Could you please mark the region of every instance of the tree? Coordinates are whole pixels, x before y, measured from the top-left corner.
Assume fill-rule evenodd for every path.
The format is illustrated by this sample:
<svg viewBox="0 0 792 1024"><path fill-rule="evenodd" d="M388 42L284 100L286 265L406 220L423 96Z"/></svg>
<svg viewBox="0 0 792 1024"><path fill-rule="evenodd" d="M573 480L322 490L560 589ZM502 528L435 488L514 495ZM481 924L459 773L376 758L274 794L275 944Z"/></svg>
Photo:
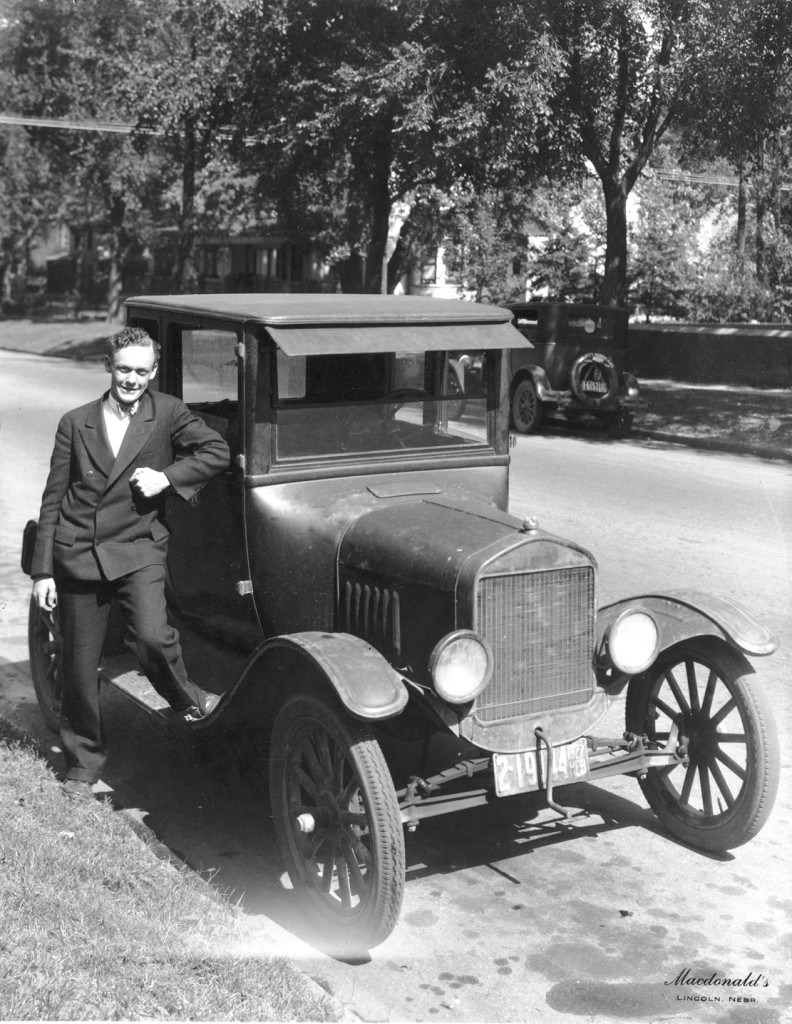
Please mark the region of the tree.
<svg viewBox="0 0 792 1024"><path fill-rule="evenodd" d="M79 0L18 0L18 19L3 41L12 85L9 102L22 114L65 117L74 123L124 123L138 126L135 135L98 131L30 131L31 144L61 171L62 195L61 214L73 222L99 222L107 227L109 240L108 317L118 317L122 296L121 266L132 245L145 230L150 216L177 224L176 280L181 291L196 286L194 261L196 174L224 144L217 128L226 118L235 78L228 70L233 47L225 33L227 7L213 0ZM163 205L175 181L181 183L172 206Z"/></svg>
<svg viewBox="0 0 792 1024"><path fill-rule="evenodd" d="M35 241L44 236L56 217L59 204L58 179L49 164L37 158L24 131L17 128L6 128L0 135L0 164L3 172L0 176L0 291L4 308L18 298L12 291L14 282L23 281L28 270L30 251Z"/></svg>
<svg viewBox="0 0 792 1024"><path fill-rule="evenodd" d="M499 111L509 101L522 109L528 134L535 117L535 100L544 90L552 60L537 33L520 18L520 40L531 39L536 45L519 47L519 76L509 74L508 58L518 48L499 18L505 11L514 20L519 4L497 1L485 20L475 0L447 0L429 5L412 0L282 0L269 6L266 18L257 6L243 5L238 14L238 38L246 41L245 57L240 57L247 85L235 110L240 137L251 134L250 125L261 126L261 144L247 149L247 159L267 168L267 184L291 228L315 238L335 267L343 290L383 291L383 262L387 255L390 218L395 204L419 205L437 193L478 181L488 140L501 133ZM398 276L405 247L397 244L389 262L388 288ZM492 148L504 153L509 141L501 138Z"/></svg>
<svg viewBox="0 0 792 1024"><path fill-rule="evenodd" d="M214 0L144 0L152 5L148 28L124 61L130 96L135 105L138 130L135 141L138 152L159 155L179 183L176 200L167 212L177 226L175 284L176 291L194 291L197 286L195 247L199 180L209 166L223 166L228 181L227 148L236 95L240 86L237 55L241 42L236 36L236 4Z"/></svg>
<svg viewBox="0 0 792 1024"><path fill-rule="evenodd" d="M725 157L739 176L735 246L738 262L746 253L749 187L753 189L755 206L755 265L760 282L765 278L766 216L770 211L776 237L781 229L781 178L789 172L789 141L788 128L792 115L792 5L786 0L724 0L712 10L712 29L709 42L691 68L687 93L681 112L684 149L695 156Z"/></svg>
<svg viewBox="0 0 792 1024"><path fill-rule="evenodd" d="M448 273L458 280L461 292L472 291L476 301L489 301L497 304L517 300L523 296L528 247L524 223L524 207L517 196L507 193L490 192L480 196L458 197L446 216L444 255Z"/></svg>
<svg viewBox="0 0 792 1024"><path fill-rule="evenodd" d="M9 100L19 114L67 118L75 125L93 121L118 122L130 119L132 108L127 79L121 74L122 60L146 29L146 13L141 3L131 5L118 0L83 0L78 6L61 0L18 0L16 20L4 36ZM128 227L131 210L136 209L142 166L132 149L130 137L117 133L88 132L76 129L63 131L30 129L27 138L39 161L57 169L60 189L59 215L73 223L103 222L110 230L108 317L113 320L119 315L121 296L121 267L130 237Z"/></svg>
<svg viewBox="0 0 792 1024"><path fill-rule="evenodd" d="M630 264L628 277L630 285L630 301L640 306L647 321L658 315L679 317L686 315L689 289L695 276L695 267L701 256L699 241L703 216L712 214L718 207L718 196L711 187L692 184L685 179L669 145L663 144L657 148L650 162L649 168L636 189L637 199L635 216L629 231Z"/></svg>
<svg viewBox="0 0 792 1024"><path fill-rule="evenodd" d="M689 65L706 38L706 0L540 0L534 4L535 16L544 19L554 45L564 54L565 68L551 103L551 120L545 132L548 154L562 166L582 170L587 160L594 169L601 184L606 216L606 246L602 302L621 305L626 301L627 273L627 201L658 142L663 138L678 111Z"/></svg>

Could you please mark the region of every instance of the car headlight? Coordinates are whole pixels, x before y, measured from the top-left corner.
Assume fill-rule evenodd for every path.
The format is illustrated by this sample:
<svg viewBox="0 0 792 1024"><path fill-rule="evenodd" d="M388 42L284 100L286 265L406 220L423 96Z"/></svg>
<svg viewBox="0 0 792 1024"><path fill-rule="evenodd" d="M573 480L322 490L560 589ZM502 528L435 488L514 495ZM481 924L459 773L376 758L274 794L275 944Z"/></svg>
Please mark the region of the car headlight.
<svg viewBox="0 0 792 1024"><path fill-rule="evenodd" d="M489 681L492 671L492 654L489 645L482 637L471 631L462 630L446 635L435 647L430 658L429 665L435 690L444 700L459 704L472 700L483 690Z"/></svg>
<svg viewBox="0 0 792 1024"><path fill-rule="evenodd" d="M625 674L633 675L643 671L654 661L659 647L659 630L653 618L647 612L633 610L622 613L611 626L607 634L608 651L613 664Z"/></svg>

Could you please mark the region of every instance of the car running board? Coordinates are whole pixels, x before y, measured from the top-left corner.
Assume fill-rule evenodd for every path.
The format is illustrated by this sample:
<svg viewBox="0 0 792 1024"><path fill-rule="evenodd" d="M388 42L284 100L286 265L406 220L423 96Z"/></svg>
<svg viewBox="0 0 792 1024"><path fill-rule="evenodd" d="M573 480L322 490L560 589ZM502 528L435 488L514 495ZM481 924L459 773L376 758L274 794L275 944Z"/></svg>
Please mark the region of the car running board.
<svg viewBox="0 0 792 1024"><path fill-rule="evenodd" d="M141 708L150 715L162 720L174 720L179 718L165 699L154 688L147 677L138 669L136 660L130 655L120 655L103 659L99 671L100 679L126 694ZM212 711L217 707L217 697L212 694L206 694L212 701L214 706L205 719L192 724L201 726L213 717Z"/></svg>

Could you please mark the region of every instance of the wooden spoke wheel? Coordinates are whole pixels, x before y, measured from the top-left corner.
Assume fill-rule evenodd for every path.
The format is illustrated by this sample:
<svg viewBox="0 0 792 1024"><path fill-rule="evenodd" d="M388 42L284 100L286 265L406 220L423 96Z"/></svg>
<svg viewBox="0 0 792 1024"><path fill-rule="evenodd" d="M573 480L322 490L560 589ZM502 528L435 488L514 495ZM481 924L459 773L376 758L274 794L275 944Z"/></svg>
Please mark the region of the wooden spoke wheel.
<svg viewBox="0 0 792 1024"><path fill-rule="evenodd" d="M270 786L273 817L280 847L293 887L336 947L349 954L367 950L383 941L396 925L403 896L405 865L404 836L395 791L380 747L365 726L349 717L333 695L303 690L288 698L278 714L271 739Z"/></svg>
<svg viewBox="0 0 792 1024"><path fill-rule="evenodd" d="M758 677L746 674L746 661L725 648L687 643L663 653L653 667L630 682L627 700L627 729L648 739L664 746L674 724L679 730L678 742L687 756L687 764L650 769L640 783L649 805L671 833L689 845L711 851L726 851L747 842L762 828L772 807L779 781L779 749L772 711Z"/></svg>
<svg viewBox="0 0 792 1024"><path fill-rule="evenodd" d="M57 608L51 613L42 611L38 606L35 599L31 598L28 623L28 637L31 674L35 692L43 717L48 727L55 731L59 730L61 710L61 668L62 638L59 626Z"/></svg>

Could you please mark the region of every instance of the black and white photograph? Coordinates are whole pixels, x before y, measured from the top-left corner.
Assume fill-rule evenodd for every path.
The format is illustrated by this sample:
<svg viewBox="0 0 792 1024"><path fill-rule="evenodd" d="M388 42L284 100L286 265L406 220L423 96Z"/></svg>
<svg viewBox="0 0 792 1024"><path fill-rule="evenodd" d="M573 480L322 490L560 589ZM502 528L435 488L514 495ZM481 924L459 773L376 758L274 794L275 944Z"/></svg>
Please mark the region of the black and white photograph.
<svg viewBox="0 0 792 1024"><path fill-rule="evenodd" d="M792 231L792 0L0 0L0 1021L235 1021L505 1024L792 1024Z"/></svg>

